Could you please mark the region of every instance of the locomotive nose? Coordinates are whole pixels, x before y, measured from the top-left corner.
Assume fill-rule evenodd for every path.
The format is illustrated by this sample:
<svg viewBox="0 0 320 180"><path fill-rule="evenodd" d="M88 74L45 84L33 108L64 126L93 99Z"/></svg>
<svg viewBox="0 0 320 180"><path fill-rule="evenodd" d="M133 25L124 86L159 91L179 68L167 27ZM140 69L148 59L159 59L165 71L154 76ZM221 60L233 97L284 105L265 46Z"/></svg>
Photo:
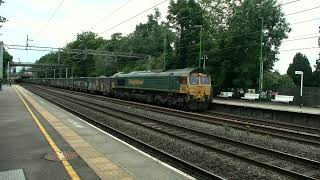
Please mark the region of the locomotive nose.
<svg viewBox="0 0 320 180"><path fill-rule="evenodd" d="M195 97L198 101L202 101L203 100L205 96L205 92L204 89L200 88L198 88L195 92Z"/></svg>

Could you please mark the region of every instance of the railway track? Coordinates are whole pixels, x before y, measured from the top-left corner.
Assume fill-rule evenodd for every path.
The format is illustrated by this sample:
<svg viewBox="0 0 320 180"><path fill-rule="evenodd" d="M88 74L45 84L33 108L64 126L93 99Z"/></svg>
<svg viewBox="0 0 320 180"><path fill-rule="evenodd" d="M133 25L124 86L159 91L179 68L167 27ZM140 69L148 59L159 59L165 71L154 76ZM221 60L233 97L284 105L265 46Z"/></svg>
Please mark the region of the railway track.
<svg viewBox="0 0 320 180"><path fill-rule="evenodd" d="M85 97L88 97L99 100L104 100L115 103L128 106L144 109L150 111L173 116L183 118L186 120L198 121L216 125L227 126L231 128L242 130L264 135L268 135L273 137L287 139L296 142L304 143L316 146L320 146L320 129L284 123L265 121L267 120L260 120L249 118L242 117L223 114L203 114L188 112L156 106L118 99L102 96L67 90L63 89L59 89L59 91L67 92L71 92Z"/></svg>
<svg viewBox="0 0 320 180"><path fill-rule="evenodd" d="M145 128L155 131L206 149L226 155L255 165L264 168L292 177L300 179L315 179L320 177L319 166L320 168L320 162L315 161L308 159L273 150L237 141L223 137L210 134L192 129L193 128L180 126L170 123L160 121L154 118L144 117L144 116L107 106L98 99L92 101L91 97L80 97L72 92L64 92L51 89L37 89L34 87L28 88L41 96L45 97L49 95L57 97L69 102L71 102L83 107L89 108L97 112L102 113Z"/></svg>
<svg viewBox="0 0 320 180"><path fill-rule="evenodd" d="M140 148L145 149L149 152L153 153L162 158L166 160L171 164L170 162L174 163L171 165L176 165L176 167L183 167L181 168L187 171L189 175L194 175L200 179L208 179L225 180L225 178L215 174L195 165L180 158L170 154L160 149L142 141L130 135L120 131L113 127L108 125L105 123L91 117L75 108L71 108L62 103L58 101L59 97L46 92L48 91L36 89L33 87L24 87L34 93L60 107L72 113L94 125L101 128L118 137L125 140L130 143ZM71 100L68 102L75 102L77 107L79 104L78 102Z"/></svg>
<svg viewBox="0 0 320 180"><path fill-rule="evenodd" d="M230 119L234 120L238 120L241 119L241 121L249 123L253 123L258 124L275 127L278 128L283 128L288 129L294 131L305 133L320 135L320 129L318 128L306 127L306 126L290 124L290 123L279 122L271 121L272 120L258 119L252 118L239 115L228 114L226 113L222 113L214 111L208 111L204 114L217 117Z"/></svg>

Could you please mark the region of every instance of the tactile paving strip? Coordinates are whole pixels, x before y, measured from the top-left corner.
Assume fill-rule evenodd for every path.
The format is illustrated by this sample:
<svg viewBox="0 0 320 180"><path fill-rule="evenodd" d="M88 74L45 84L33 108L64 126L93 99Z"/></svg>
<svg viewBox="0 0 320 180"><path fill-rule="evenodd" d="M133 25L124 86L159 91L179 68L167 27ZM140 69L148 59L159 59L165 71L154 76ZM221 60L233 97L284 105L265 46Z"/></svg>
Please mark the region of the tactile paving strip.
<svg viewBox="0 0 320 180"><path fill-rule="evenodd" d="M15 169L17 170L12 170L0 172L0 180L25 180L25 178L24 173L22 169Z"/></svg>

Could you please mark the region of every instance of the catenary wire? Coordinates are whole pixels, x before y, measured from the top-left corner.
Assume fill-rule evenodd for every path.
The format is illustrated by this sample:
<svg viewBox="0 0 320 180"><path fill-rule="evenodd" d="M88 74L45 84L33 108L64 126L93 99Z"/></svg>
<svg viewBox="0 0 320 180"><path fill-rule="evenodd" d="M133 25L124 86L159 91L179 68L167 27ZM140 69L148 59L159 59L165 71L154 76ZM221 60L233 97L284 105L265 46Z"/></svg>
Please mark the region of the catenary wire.
<svg viewBox="0 0 320 180"><path fill-rule="evenodd" d="M318 20L320 20L320 18L315 18L307 20L291 23L293 24L290 24L290 26L293 25L304 23L313 21Z"/></svg>
<svg viewBox="0 0 320 180"><path fill-rule="evenodd" d="M111 27L107 29L100 33L99 34L99 35L104 34L104 33L113 29L133 19L146 12L164 3L168 1L169 0L164 0L160 2L139 13L119 23L118 24Z"/></svg>
<svg viewBox="0 0 320 180"><path fill-rule="evenodd" d="M283 6L286 5L290 4L301 1L302 0L294 0L292 1L280 4L281 5Z"/></svg>
<svg viewBox="0 0 320 180"><path fill-rule="evenodd" d="M55 9L51 15L48 20L45 24L40 30L37 34L36 37L38 36L43 32L50 22L54 17L64 2L66 0L61 0L61 1L57 7Z"/></svg>
<svg viewBox="0 0 320 180"><path fill-rule="evenodd" d="M131 2L133 0L127 0L127 1L117 8L107 15L102 18L90 27L92 28L90 29L93 29L99 24L103 21L105 21L105 20L110 18L112 16L117 12L119 11Z"/></svg>
<svg viewBox="0 0 320 180"><path fill-rule="evenodd" d="M288 14L287 13L284 17L293 15L298 14L309 11L320 8L320 6L316 6L316 7L311 8L299 11Z"/></svg>

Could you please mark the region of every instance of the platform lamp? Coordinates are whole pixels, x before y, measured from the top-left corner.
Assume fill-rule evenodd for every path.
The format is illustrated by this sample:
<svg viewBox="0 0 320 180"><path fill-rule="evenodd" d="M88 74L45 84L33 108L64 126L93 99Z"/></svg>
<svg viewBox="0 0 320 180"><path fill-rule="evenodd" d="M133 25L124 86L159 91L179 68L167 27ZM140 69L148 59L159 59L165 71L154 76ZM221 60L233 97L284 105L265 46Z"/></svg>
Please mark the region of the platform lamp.
<svg viewBox="0 0 320 180"><path fill-rule="evenodd" d="M300 108L302 108L303 102L302 93L303 95L303 71L295 71L295 74L300 75L301 75L301 79L300 94Z"/></svg>

